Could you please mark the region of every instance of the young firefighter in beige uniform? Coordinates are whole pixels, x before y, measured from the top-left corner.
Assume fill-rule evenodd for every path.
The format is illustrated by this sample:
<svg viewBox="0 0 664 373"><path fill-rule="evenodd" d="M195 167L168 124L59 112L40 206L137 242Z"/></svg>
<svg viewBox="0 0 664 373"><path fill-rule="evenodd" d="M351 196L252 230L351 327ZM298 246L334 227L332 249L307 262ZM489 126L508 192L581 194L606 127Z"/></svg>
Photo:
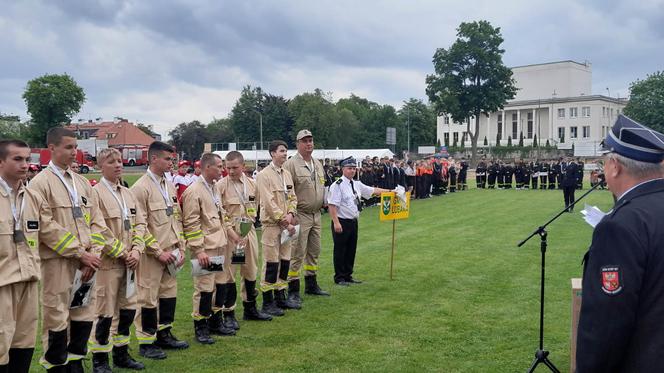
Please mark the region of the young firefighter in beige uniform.
<svg viewBox="0 0 664 373"><path fill-rule="evenodd" d="M227 263L230 263L230 251L227 247L234 246L241 238L235 233L227 215L223 209L220 197L214 185L215 181L221 177L223 165L222 160L218 155L211 153L204 153L201 159L202 177L188 187L182 195L184 231L191 251L191 259L197 259L202 268L208 268L210 263L210 257L225 255L225 261L222 267L224 272L228 271ZM194 320L195 334L197 341L204 344L211 344L215 342L210 336L211 329L214 334L229 335L235 335L235 329L224 327L221 321L221 308L213 310L213 297L215 289L215 279L219 272L212 273L194 277L193 307L192 316ZM218 284L216 297L220 297Z"/></svg>
<svg viewBox="0 0 664 373"><path fill-rule="evenodd" d="M92 334L89 347L93 354L93 366L95 372L111 372L108 362L108 353L113 349L113 366L138 370L145 368L143 364L136 361L129 355L128 350L130 328L133 323L137 306L137 294L135 288L132 295L126 296L128 269L134 275L144 248L145 222L142 215L137 213L137 205L131 192L120 183L123 167L121 155L117 149L107 148L97 153L97 160L102 172L102 177L99 183L94 187L106 225L121 244L117 244L119 251L108 253L102 256L102 262L96 279L97 299L97 318L95 330ZM116 328L111 335L111 325L114 318L119 320Z"/></svg>
<svg viewBox="0 0 664 373"><path fill-rule="evenodd" d="M114 244L112 236L104 224L96 196L88 180L70 170L71 163L75 160L77 147L75 133L60 127L54 127L47 132L47 143L53 157L48 167L33 178L28 189L40 195L46 202L41 212L41 224L39 234L39 251L41 259L42 282L42 346L44 353L40 363L51 372L83 372L82 360L87 355L87 344L96 314L95 299L95 288L90 289L90 301L86 306L70 309L71 302L70 298L76 271L81 268L83 282L87 282L94 274L101 264L100 254L104 251L108 252Z"/></svg>
<svg viewBox="0 0 664 373"><path fill-rule="evenodd" d="M0 145L0 218L0 373L28 373L36 340L39 301L38 282L40 277L39 256L37 251L39 222L39 212L42 202L40 198L26 190L23 184L27 176L30 149L26 143L20 140L1 140Z"/></svg>
<svg viewBox="0 0 664 373"><path fill-rule="evenodd" d="M248 320L270 321L273 317L258 310L256 306L257 291L256 287L258 252L258 241L254 226L257 210L257 193L255 181L244 174L244 159L241 153L236 151L232 151L226 154L226 168L229 174L215 185L221 198L224 209L229 215L236 232L240 232L240 220L244 218L250 221L250 230L246 237L245 254L245 263L239 265L242 279L241 288L241 294L243 302L243 319ZM226 269L223 273L224 283L220 285L226 287L225 298L221 300L224 307L224 319L229 321L225 324L231 324L235 321L234 312L237 296L235 281L235 269L237 265L233 265L227 260ZM218 305L220 300L219 294L223 292L218 287L216 300Z"/></svg>
<svg viewBox="0 0 664 373"><path fill-rule="evenodd" d="M281 233L285 228L291 235L295 235L295 215L297 200L293 187L293 183L290 173L282 167L287 157L287 144L280 140L275 140L269 144L269 152L273 161L257 175L257 185L259 192L260 210L260 216L263 229L261 240L263 249L263 275L261 281L261 290L263 294L263 312L276 316L284 316L283 308L295 309L300 307L286 299L285 292L290 262L290 241L281 244Z"/></svg>
<svg viewBox="0 0 664 373"><path fill-rule="evenodd" d="M165 180L164 173L171 169L174 149L166 143L155 141L149 146L148 155L150 164L146 174L141 177L131 188L138 206L137 212L142 213L147 225L145 238L145 251L141 258L138 270L138 294L140 308L136 320L136 332L139 343L139 354L147 358L163 360L166 356L162 349L183 349L189 347L187 342L178 340L172 333L172 324L175 318L177 287L176 277L171 275L167 268L168 263L181 266L184 260L184 241L180 208L173 184ZM176 263L175 250L180 252L180 261Z"/></svg>
<svg viewBox="0 0 664 373"><path fill-rule="evenodd" d="M321 209L324 203L324 171L320 162L312 157L314 146L312 133L306 129L298 132L296 139L298 152L284 163L284 169L288 170L293 177L295 193L297 197L297 219L300 225L300 234L293 242L291 246L291 265L288 273L289 287L288 299L297 304L301 304L300 291L300 276L299 272L304 261L305 283L305 294L329 296L327 292L320 289L317 282L317 275L321 245Z"/></svg>

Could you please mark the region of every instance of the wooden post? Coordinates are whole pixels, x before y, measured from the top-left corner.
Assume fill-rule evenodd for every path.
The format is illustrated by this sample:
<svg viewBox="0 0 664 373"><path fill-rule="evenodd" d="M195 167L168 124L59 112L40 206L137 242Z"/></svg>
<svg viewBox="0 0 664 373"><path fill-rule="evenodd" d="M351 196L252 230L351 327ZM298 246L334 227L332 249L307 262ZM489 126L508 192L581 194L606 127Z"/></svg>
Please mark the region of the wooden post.
<svg viewBox="0 0 664 373"><path fill-rule="evenodd" d="M390 280L394 279L393 278L393 263L394 259L395 243L395 234L396 224L396 220L392 220L393 224L392 235L392 246L390 262Z"/></svg>

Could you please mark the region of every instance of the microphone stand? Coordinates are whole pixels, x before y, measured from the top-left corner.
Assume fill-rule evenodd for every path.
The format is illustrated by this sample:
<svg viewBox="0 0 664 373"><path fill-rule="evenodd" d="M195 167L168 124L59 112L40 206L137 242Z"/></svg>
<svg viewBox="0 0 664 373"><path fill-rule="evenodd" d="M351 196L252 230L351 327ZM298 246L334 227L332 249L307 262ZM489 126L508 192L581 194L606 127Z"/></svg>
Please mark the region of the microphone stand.
<svg viewBox="0 0 664 373"><path fill-rule="evenodd" d="M571 204L565 208L543 225L538 227L534 232L518 244L518 248L522 246L530 239L536 235L540 235L541 263L540 290L540 303L539 326L539 347L535 353L535 359L527 373L532 373L540 363L545 364L553 373L561 373L548 358L550 352L544 349L544 311L545 277L545 261L547 245L547 232L545 228L569 209L573 208L576 203L580 201L597 188L599 185L598 183Z"/></svg>

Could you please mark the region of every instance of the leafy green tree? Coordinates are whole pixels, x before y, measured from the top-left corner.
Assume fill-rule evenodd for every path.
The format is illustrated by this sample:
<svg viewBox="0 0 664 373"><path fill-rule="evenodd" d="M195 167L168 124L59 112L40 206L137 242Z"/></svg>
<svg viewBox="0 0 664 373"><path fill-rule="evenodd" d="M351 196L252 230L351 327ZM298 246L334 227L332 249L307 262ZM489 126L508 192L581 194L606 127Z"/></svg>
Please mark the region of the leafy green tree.
<svg viewBox="0 0 664 373"><path fill-rule="evenodd" d="M289 103L288 110L294 121L294 127L293 132L296 133L302 129L308 129L314 134L316 147L323 148L332 148L337 147L336 139L339 137L337 126L339 122L338 113L331 99L331 95L324 93L321 89L317 89L312 93L303 93L293 98Z"/></svg>
<svg viewBox="0 0 664 373"><path fill-rule="evenodd" d="M504 52L500 47L504 40L498 27L494 28L488 21L461 23L457 30L457 39L449 49L439 48L433 56L434 74L426 76L426 92L438 115L450 114L455 122L461 123L470 118L474 118L474 125L471 129L471 121L467 120L467 130L470 135L472 147L472 164L476 164L477 152L477 141L480 130L480 118L503 107L508 100L513 99L517 91L511 70L504 65L502 59Z"/></svg>
<svg viewBox="0 0 664 373"><path fill-rule="evenodd" d="M537 136L535 133L533 140L532 147L536 148L537 146L538 148L538 141Z"/></svg>
<svg viewBox="0 0 664 373"><path fill-rule="evenodd" d="M411 151L416 151L418 146L430 146L436 143L436 118L435 111L421 100L413 98L409 98L398 112L400 121L402 123L410 122L410 133ZM404 129L402 137L407 140L407 128ZM397 127L397 137L400 137L399 127Z"/></svg>
<svg viewBox="0 0 664 373"><path fill-rule="evenodd" d="M497 147L501 146L500 144L500 140L501 138L500 133L497 133L496 136L496 145Z"/></svg>
<svg viewBox="0 0 664 373"><path fill-rule="evenodd" d="M46 75L30 80L22 96L26 104L27 110L31 117L31 133L30 138L32 145L41 146L45 145L45 140L48 129L66 124L70 122L72 117L79 112L86 98L83 90L70 75L65 74L61 75Z"/></svg>
<svg viewBox="0 0 664 373"><path fill-rule="evenodd" d="M463 133L461 135L461 140L460 147L463 149L465 149L465 141L466 135L467 134Z"/></svg>
<svg viewBox="0 0 664 373"><path fill-rule="evenodd" d="M235 135L232 129L231 120L227 118L219 119L214 118L206 127L208 141L212 143L227 143L235 141Z"/></svg>
<svg viewBox="0 0 664 373"><path fill-rule="evenodd" d="M523 148L524 142L523 132L521 130L520 134L518 146Z"/></svg>
<svg viewBox="0 0 664 373"><path fill-rule="evenodd" d="M296 133L293 133L294 120L290 115L288 109L289 100L283 97L269 94L265 94L263 98L262 105L263 138L265 143L269 141L280 139L286 141L290 148L295 146L295 137Z"/></svg>
<svg viewBox="0 0 664 373"><path fill-rule="evenodd" d="M546 148L549 148L550 147L550 143L548 138L545 145Z"/></svg>
<svg viewBox="0 0 664 373"><path fill-rule="evenodd" d="M260 139L261 135L261 124L263 121L263 108L265 99L265 95L260 87L253 88L247 84L242 90L239 98L232 109L229 117L232 131L236 137L236 142L245 143L255 143L258 149L261 149ZM266 149L265 145L262 147Z"/></svg>
<svg viewBox="0 0 664 373"><path fill-rule="evenodd" d="M484 138L483 145L486 146L488 145L488 141L486 135Z"/></svg>
<svg viewBox="0 0 664 373"><path fill-rule="evenodd" d="M0 113L0 139L27 139L30 134L29 127L29 123L21 122L19 116L11 115L7 115Z"/></svg>
<svg viewBox="0 0 664 373"><path fill-rule="evenodd" d="M146 125L143 123L137 123L136 126L138 128L146 134L152 137L154 137L157 135L152 125Z"/></svg>
<svg viewBox="0 0 664 373"><path fill-rule="evenodd" d="M208 131L205 125L196 120L188 123L181 123L168 133L169 137L171 138L170 143L176 147L179 154L185 159L192 161L200 158L204 148L204 143L209 142L208 137Z"/></svg>
<svg viewBox="0 0 664 373"><path fill-rule="evenodd" d="M630 98L624 110L625 115L643 124L664 133L664 72L657 72L647 76L646 80L637 80L630 85Z"/></svg>

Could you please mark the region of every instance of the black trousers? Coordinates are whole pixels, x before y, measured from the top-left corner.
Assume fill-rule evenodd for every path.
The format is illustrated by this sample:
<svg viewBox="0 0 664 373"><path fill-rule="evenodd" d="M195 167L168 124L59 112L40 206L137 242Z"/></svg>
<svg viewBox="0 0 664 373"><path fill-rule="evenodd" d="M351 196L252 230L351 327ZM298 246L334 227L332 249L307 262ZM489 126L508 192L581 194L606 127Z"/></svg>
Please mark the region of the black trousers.
<svg viewBox="0 0 664 373"><path fill-rule="evenodd" d="M342 227L342 232L337 234L334 230L334 222L331 223L334 246L333 257L335 273L334 278L335 283L343 281L350 281L352 277L356 253L358 234L358 221L355 219L338 219Z"/></svg>
<svg viewBox="0 0 664 373"><path fill-rule="evenodd" d="M566 208L570 206L574 201L575 199L574 195L575 191L575 185L571 185L573 186L563 186L563 190L565 205Z"/></svg>

